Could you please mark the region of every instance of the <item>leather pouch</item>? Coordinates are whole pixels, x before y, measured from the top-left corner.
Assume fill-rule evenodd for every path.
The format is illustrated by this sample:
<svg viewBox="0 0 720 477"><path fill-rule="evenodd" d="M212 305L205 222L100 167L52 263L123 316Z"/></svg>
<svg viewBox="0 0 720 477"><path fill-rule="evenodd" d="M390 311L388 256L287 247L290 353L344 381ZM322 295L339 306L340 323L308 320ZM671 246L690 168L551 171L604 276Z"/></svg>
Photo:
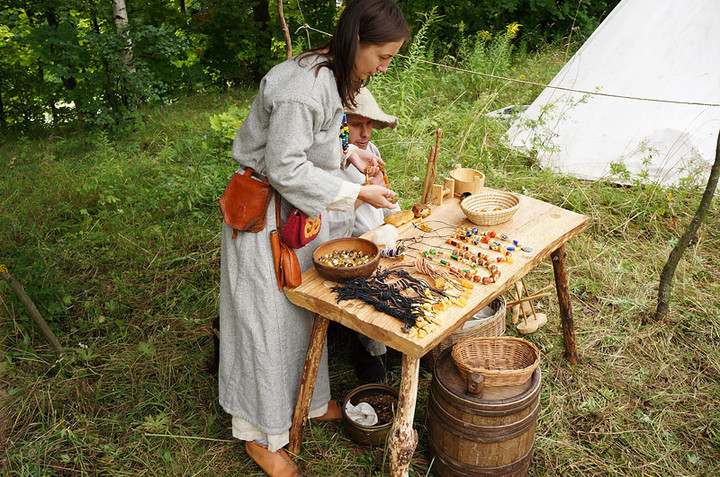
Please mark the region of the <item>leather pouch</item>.
<svg viewBox="0 0 720 477"><path fill-rule="evenodd" d="M291 213L288 219L283 227L280 235L283 242L293 248L298 249L306 245L318 236L321 226L321 214L316 218L310 218L308 215L296 208Z"/></svg>
<svg viewBox="0 0 720 477"><path fill-rule="evenodd" d="M253 169L248 167L243 174L235 173L231 178L225 190L219 200L220 206L224 221L234 229L232 238L235 239L239 231L246 232L259 232L265 228L267 209L271 196L271 187L267 178L260 181L252 177Z"/></svg>
<svg viewBox="0 0 720 477"><path fill-rule="evenodd" d="M302 275L298 259L293 249L286 244L282 242L278 232L280 228L280 195L275 191L276 207L276 215L277 229L270 232L270 238L278 287L280 291L286 286L295 288L300 285L302 281Z"/></svg>

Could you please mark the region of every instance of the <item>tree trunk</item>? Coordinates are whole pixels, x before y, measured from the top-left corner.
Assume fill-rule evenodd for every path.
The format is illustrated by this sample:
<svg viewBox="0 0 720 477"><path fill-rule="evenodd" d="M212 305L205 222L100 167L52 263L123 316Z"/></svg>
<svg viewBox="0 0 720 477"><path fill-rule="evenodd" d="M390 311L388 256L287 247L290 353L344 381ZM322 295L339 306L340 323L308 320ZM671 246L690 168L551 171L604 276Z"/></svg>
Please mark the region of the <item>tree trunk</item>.
<svg viewBox="0 0 720 477"><path fill-rule="evenodd" d="M107 60L103 55L102 61L105 78L105 91L106 101L109 106L114 110L118 110L118 105L115 100L115 95L113 91L111 78L110 76L109 65ZM101 31L95 15L92 15L92 22L94 31L100 36L101 35Z"/></svg>
<svg viewBox="0 0 720 477"><path fill-rule="evenodd" d="M3 103L2 94L2 85L0 82L0 130L1 128L2 130L5 125L6 121Z"/></svg>
<svg viewBox="0 0 720 477"><path fill-rule="evenodd" d="M132 94L130 86L130 78L135 74L135 68L133 62L132 40L128 32L128 18L125 0L112 0L114 19L117 34L125 42L125 46L122 51L122 57L127 72L127 76L124 80L125 90L124 96L129 108L137 110L140 102L136 94ZM132 98L127 98L128 93Z"/></svg>
<svg viewBox="0 0 720 477"><path fill-rule="evenodd" d="M132 41L127 32L128 20L127 11L125 3L125 0L112 0L114 19L117 35L124 40L126 45L122 52L123 62L130 76L136 72L133 64Z"/></svg>
<svg viewBox="0 0 720 477"><path fill-rule="evenodd" d="M660 321L666 317L669 309L669 303L673 277L680 259L707 215L715 193L720 173L720 135L719 133L716 149L716 153L715 158L705 190L695 215L684 234L680 238L671 253L663 269L659 283L657 308L654 317L654 321Z"/></svg>
<svg viewBox="0 0 720 477"><path fill-rule="evenodd" d="M284 15L283 9L282 0L277 0L277 6L278 14L281 26L284 36L286 48L286 59L290 59L292 55L292 43L289 31Z"/></svg>
<svg viewBox="0 0 720 477"><path fill-rule="evenodd" d="M186 5L184 0L180 0L179 2L180 6L180 10L182 14L186 13Z"/></svg>
<svg viewBox="0 0 720 477"><path fill-rule="evenodd" d="M77 85L77 78L70 76L72 77L61 77L61 80L66 89L70 90L74 90ZM53 26L56 30L59 25L58 21L53 10L49 10L44 14L47 20L49 25ZM50 46L50 51L55 58L55 50L52 44Z"/></svg>
<svg viewBox="0 0 720 477"><path fill-rule="evenodd" d="M252 2L253 18L255 22L262 25L257 34L261 36L258 42L258 48L266 52L270 52L272 45L272 39L269 30L270 19L269 4L269 0L253 0ZM255 81L260 81L266 72L259 70L260 66L256 64L253 68L253 73Z"/></svg>

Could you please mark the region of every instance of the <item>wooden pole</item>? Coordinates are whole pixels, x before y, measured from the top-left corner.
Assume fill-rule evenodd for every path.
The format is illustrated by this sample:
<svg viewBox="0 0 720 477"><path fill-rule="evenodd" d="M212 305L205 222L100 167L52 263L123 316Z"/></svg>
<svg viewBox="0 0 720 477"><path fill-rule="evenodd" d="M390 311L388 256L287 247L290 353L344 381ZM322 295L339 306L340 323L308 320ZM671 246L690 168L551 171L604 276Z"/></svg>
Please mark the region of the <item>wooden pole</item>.
<svg viewBox="0 0 720 477"><path fill-rule="evenodd" d="M289 434L289 442L286 449L292 454L297 455L300 453L304 426L308 415L317 376L323 348L329 325L329 320L321 315L316 315L314 320L302 375L303 377L297 399L292 422Z"/></svg>
<svg viewBox="0 0 720 477"><path fill-rule="evenodd" d="M390 477L408 477L410 462L418 443L418 434L413 428L413 423L418 390L419 372L419 360L403 354L402 359L402 370L397 413L393 430L388 444L390 457Z"/></svg>
<svg viewBox="0 0 720 477"><path fill-rule="evenodd" d="M425 175L421 200L421 203L426 204L430 201L431 190L436 178L437 161L440 145L440 141L442 134L442 129L438 128L436 132L436 144L431 148Z"/></svg>
<svg viewBox="0 0 720 477"><path fill-rule="evenodd" d="M437 157L439 153L440 147L440 142L442 134L442 128L438 128L436 132L435 156L434 159L435 164L437 164Z"/></svg>
<svg viewBox="0 0 720 477"><path fill-rule="evenodd" d="M36 307L31 299L27 294L21 284L11 276L5 265L0 265L0 274L4 280L8 283L18 296L20 300L25 306L28 312L43 336L53 349L61 353L62 351L62 346Z"/></svg>
<svg viewBox="0 0 720 477"><path fill-rule="evenodd" d="M566 357L571 365L579 364L580 360L578 356L574 328L574 323L570 298L566 262L566 252L563 244L551 254L555 277L556 287L558 298L558 303L562 326L565 350Z"/></svg>

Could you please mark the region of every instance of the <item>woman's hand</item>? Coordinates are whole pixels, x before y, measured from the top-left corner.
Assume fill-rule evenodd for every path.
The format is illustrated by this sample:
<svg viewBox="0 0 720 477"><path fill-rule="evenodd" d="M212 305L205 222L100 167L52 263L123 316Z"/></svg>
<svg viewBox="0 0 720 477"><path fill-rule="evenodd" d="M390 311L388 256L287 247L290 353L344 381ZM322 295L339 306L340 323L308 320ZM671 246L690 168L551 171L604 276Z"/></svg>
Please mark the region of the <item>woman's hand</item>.
<svg viewBox="0 0 720 477"><path fill-rule="evenodd" d="M396 205L387 200L395 196L394 192L383 186L375 185L363 185L360 189L358 199L367 203L376 208L392 208Z"/></svg>
<svg viewBox="0 0 720 477"><path fill-rule="evenodd" d="M348 158L348 161L354 165L357 169L359 171L364 174L367 172L369 176L375 176L380 173L381 167L384 168L386 163L378 156L366 150L357 148L352 152ZM369 165L371 169L367 169Z"/></svg>

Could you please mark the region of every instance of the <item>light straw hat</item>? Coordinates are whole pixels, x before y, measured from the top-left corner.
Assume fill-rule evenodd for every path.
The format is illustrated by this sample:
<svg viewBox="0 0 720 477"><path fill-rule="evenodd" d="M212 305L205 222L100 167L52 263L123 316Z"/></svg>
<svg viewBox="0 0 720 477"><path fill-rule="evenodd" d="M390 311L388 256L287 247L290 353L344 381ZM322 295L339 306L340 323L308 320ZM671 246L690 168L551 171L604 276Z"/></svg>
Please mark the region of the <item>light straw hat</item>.
<svg viewBox="0 0 720 477"><path fill-rule="evenodd" d="M378 129L388 128L395 129L398 124L398 118L387 114L381 110L371 92L363 86L355 97L356 107L348 106L347 113L361 116L373 120L373 128Z"/></svg>

